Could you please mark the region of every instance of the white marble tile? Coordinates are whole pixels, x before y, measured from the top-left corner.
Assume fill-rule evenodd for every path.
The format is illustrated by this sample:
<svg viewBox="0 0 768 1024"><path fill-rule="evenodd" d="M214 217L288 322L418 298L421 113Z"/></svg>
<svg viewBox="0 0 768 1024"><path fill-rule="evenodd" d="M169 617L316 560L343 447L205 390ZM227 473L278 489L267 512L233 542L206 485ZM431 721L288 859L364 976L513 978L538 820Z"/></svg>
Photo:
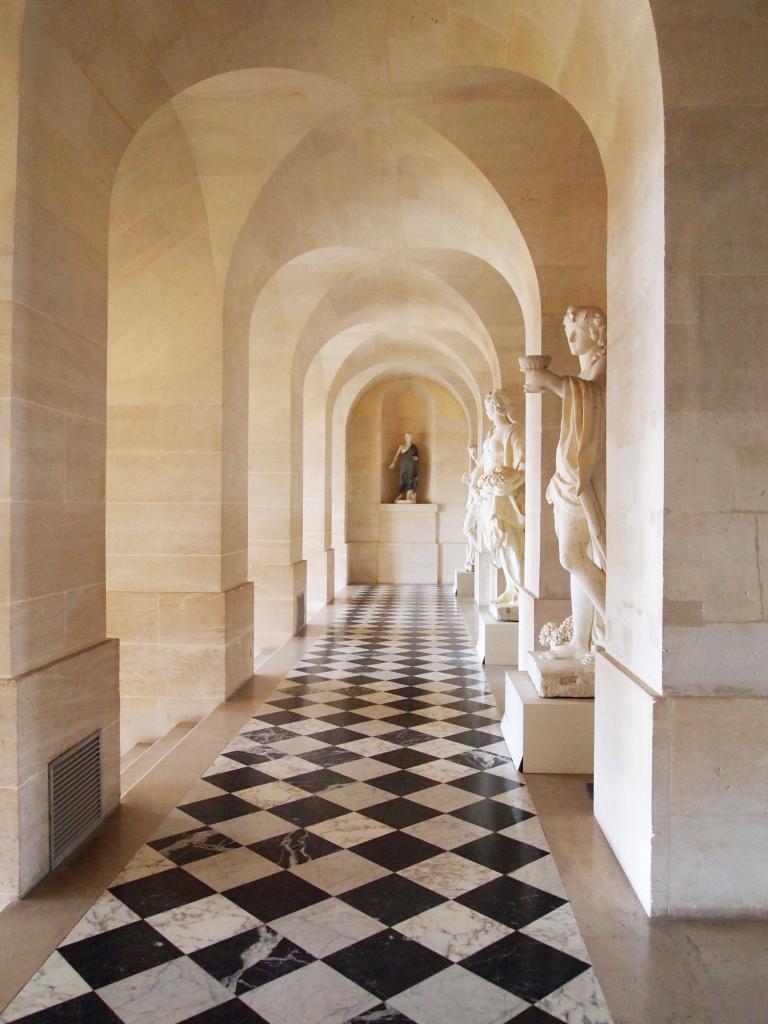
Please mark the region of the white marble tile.
<svg viewBox="0 0 768 1024"><path fill-rule="evenodd" d="M534 817L499 831L501 835L535 846L540 849L549 851L549 845L540 823L538 817Z"/></svg>
<svg viewBox="0 0 768 1024"><path fill-rule="evenodd" d="M528 864L511 874L515 878L562 898L567 899L564 888L552 856L548 855Z"/></svg>
<svg viewBox="0 0 768 1024"><path fill-rule="evenodd" d="M284 728L299 735L318 735L322 740L322 733L334 728L333 724L313 719L304 719L306 720L292 722L285 725Z"/></svg>
<svg viewBox="0 0 768 1024"><path fill-rule="evenodd" d="M452 966L421 983L391 998L387 1003L418 1024L505 1024L529 1006L524 1001L477 976L457 965Z"/></svg>
<svg viewBox="0 0 768 1024"><path fill-rule="evenodd" d="M329 746L329 744L323 742L320 737L309 738L308 736L296 736L289 739L280 741L271 745L275 749L287 754L294 755L300 755L309 751Z"/></svg>
<svg viewBox="0 0 768 1024"><path fill-rule="evenodd" d="M383 719L377 719L375 718L368 721L360 722L356 722L354 726L355 731L369 737L384 736L388 734L399 730L402 727Z"/></svg>
<svg viewBox="0 0 768 1024"><path fill-rule="evenodd" d="M341 744L341 747L366 757L372 757L392 750L399 749L397 745L380 738L370 737L367 737Z"/></svg>
<svg viewBox="0 0 768 1024"><path fill-rule="evenodd" d="M342 850L327 856L292 867L291 871L309 883L333 895L337 895L371 882L390 873L387 869L348 850Z"/></svg>
<svg viewBox="0 0 768 1024"><path fill-rule="evenodd" d="M188 958L184 957L166 963L119 981L100 989L98 994L125 1024L147 1024L151 1021L166 1024L175 1024L229 1000L232 995L210 975Z"/></svg>
<svg viewBox="0 0 768 1024"><path fill-rule="evenodd" d="M525 780L524 775L515 768L513 763L509 762L498 765L487 770L489 774L495 775L515 781L524 782ZM503 756L508 756L508 753Z"/></svg>
<svg viewBox="0 0 768 1024"><path fill-rule="evenodd" d="M466 753L467 749L466 745L462 744L444 738L442 739L429 739L422 743L416 744L413 749L423 752L434 757L443 758L449 758L459 754Z"/></svg>
<svg viewBox="0 0 768 1024"><path fill-rule="evenodd" d="M196 819L184 812L177 809L174 809L155 830L150 837L151 841L164 838L171 835L174 835L200 827L200 822Z"/></svg>
<svg viewBox="0 0 768 1024"><path fill-rule="evenodd" d="M463 710L444 706L431 706L419 709L419 714L435 721L446 721L464 714Z"/></svg>
<svg viewBox="0 0 768 1024"><path fill-rule="evenodd" d="M270 926L300 947L320 959L375 934L384 928L383 924L335 898L327 900L271 922Z"/></svg>
<svg viewBox="0 0 768 1024"><path fill-rule="evenodd" d="M450 899L453 899L500 876L498 872L450 852L446 852L401 870L397 873Z"/></svg>
<svg viewBox="0 0 768 1024"><path fill-rule="evenodd" d="M413 793L409 794L409 799L443 813L447 813L482 800L482 796L445 784L441 784Z"/></svg>
<svg viewBox="0 0 768 1024"><path fill-rule="evenodd" d="M323 791L320 795L342 807L352 810L357 810L368 807L393 799L393 795L365 782L357 782L346 785L334 785Z"/></svg>
<svg viewBox="0 0 768 1024"><path fill-rule="evenodd" d="M377 760L366 757L333 766L333 771L359 781L368 781L400 770L396 767Z"/></svg>
<svg viewBox="0 0 768 1024"><path fill-rule="evenodd" d="M402 922L394 927L401 933L455 962L459 961L511 933L511 929L475 911L450 900Z"/></svg>
<svg viewBox="0 0 768 1024"><path fill-rule="evenodd" d="M340 709L323 703L318 702L310 705L306 705L295 709L296 713L301 714L303 717L316 719L331 715L338 714ZM312 694L313 700L317 695Z"/></svg>
<svg viewBox="0 0 768 1024"><path fill-rule="evenodd" d="M567 1024L612 1024L612 1018L608 1009L601 989L593 970L589 969L536 1004L553 1016Z"/></svg>
<svg viewBox="0 0 768 1024"><path fill-rule="evenodd" d="M450 850L486 835L490 834L490 830L472 823L463 821L450 815L446 814L406 827L403 831L415 837L431 843L446 850Z"/></svg>
<svg viewBox="0 0 768 1024"><path fill-rule="evenodd" d="M372 705L355 708L355 713L370 719L385 719L398 716L402 713L400 709L390 707L386 705L373 704Z"/></svg>
<svg viewBox="0 0 768 1024"><path fill-rule="evenodd" d="M379 1000L323 963L316 962L245 994L240 999L272 1024L342 1024L377 1004Z"/></svg>
<svg viewBox="0 0 768 1024"><path fill-rule="evenodd" d="M512 806L535 814L536 810L529 792L524 786L523 788L504 792L492 798L493 799L508 806Z"/></svg>
<svg viewBox="0 0 768 1024"><path fill-rule="evenodd" d="M409 770L415 773L442 783L447 783L474 773L474 770L458 763L446 760L438 760L415 766Z"/></svg>
<svg viewBox="0 0 768 1024"><path fill-rule="evenodd" d="M131 910L116 897L108 892L104 892L75 926L62 942L62 946L138 921L140 917Z"/></svg>
<svg viewBox="0 0 768 1024"><path fill-rule="evenodd" d="M6 1024L91 991L91 987L67 962L58 952L54 952L45 962L0 1016L0 1022Z"/></svg>
<svg viewBox="0 0 768 1024"><path fill-rule="evenodd" d="M215 824L218 831L240 843L246 845L271 838L295 830L295 825L286 821L267 811L257 811L252 814L245 815Z"/></svg>
<svg viewBox="0 0 768 1024"><path fill-rule="evenodd" d="M180 802L181 806L208 799L222 796L222 790L202 779L198 779L196 783L186 792Z"/></svg>
<svg viewBox="0 0 768 1024"><path fill-rule="evenodd" d="M257 765L257 770L271 776L277 780L284 780L311 771L317 770L317 765L312 762L304 760L296 755L287 755L276 760Z"/></svg>
<svg viewBox="0 0 768 1024"><path fill-rule="evenodd" d="M308 830L343 848L347 848L392 832L392 828L356 812L345 815L309 826Z"/></svg>
<svg viewBox="0 0 768 1024"><path fill-rule="evenodd" d="M238 791L237 796L263 810L268 810L293 801L306 798L308 794L302 790L281 779L271 783L266 783ZM316 770L318 766L312 766L312 770ZM277 761L270 764L277 764Z"/></svg>
<svg viewBox="0 0 768 1024"><path fill-rule="evenodd" d="M423 732L425 735L437 738L447 738L458 733L466 731L463 727L452 724L448 722L427 722L414 726L414 731Z"/></svg>
<svg viewBox="0 0 768 1024"><path fill-rule="evenodd" d="M210 887L220 892L278 872L280 869L278 865L245 847L225 852L221 854L189 863L184 866L186 871Z"/></svg>
<svg viewBox="0 0 768 1024"><path fill-rule="evenodd" d="M223 754L219 754L203 774L203 778L233 770L241 769L244 765L227 757Z"/></svg>
<svg viewBox="0 0 768 1024"><path fill-rule="evenodd" d="M519 930L526 934L585 962L590 963L590 958L578 927L572 908L568 903Z"/></svg>
<svg viewBox="0 0 768 1024"><path fill-rule="evenodd" d="M110 883L113 886L175 867L176 865L149 846L142 846L129 862L120 874ZM200 827L200 823L193 821L193 827Z"/></svg>
<svg viewBox="0 0 768 1024"><path fill-rule="evenodd" d="M147 918L148 922L186 955L214 943L257 927L261 922L219 893Z"/></svg>

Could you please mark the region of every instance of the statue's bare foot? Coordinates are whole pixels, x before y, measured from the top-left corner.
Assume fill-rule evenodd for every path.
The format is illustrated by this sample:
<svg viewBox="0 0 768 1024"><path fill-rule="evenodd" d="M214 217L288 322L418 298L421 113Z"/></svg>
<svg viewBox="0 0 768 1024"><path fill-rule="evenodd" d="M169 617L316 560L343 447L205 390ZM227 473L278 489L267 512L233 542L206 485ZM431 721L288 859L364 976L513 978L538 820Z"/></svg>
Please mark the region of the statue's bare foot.
<svg viewBox="0 0 768 1024"><path fill-rule="evenodd" d="M581 660L591 654L589 648L581 644L571 642L556 647L542 654L543 658L549 660L561 660L568 659Z"/></svg>

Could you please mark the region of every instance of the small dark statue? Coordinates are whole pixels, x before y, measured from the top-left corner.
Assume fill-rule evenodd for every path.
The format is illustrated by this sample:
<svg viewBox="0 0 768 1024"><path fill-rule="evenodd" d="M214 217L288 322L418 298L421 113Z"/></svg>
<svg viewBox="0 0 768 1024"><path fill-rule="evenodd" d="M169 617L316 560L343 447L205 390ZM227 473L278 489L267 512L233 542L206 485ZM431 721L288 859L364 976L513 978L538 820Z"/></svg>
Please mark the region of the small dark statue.
<svg viewBox="0 0 768 1024"><path fill-rule="evenodd" d="M394 469L399 456L399 491L395 503L401 503L406 502L415 504L419 473L419 455L417 446L412 441L412 434L406 431L404 443L398 447L388 468Z"/></svg>

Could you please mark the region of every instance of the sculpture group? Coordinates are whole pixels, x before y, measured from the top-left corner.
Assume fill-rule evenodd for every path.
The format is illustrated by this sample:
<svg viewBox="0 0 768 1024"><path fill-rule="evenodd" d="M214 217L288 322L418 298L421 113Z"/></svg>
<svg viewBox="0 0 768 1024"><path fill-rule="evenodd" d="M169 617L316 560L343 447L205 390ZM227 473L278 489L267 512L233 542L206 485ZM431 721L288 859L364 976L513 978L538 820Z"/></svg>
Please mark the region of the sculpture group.
<svg viewBox="0 0 768 1024"><path fill-rule="evenodd" d="M553 475L546 489L546 499L552 506L561 564L570 576L572 616L561 625L549 624L543 635L551 649L539 658L590 660L602 641L604 632L606 574L605 487L606 320L604 310L594 306L568 307L563 324L570 352L579 358L579 375L558 374L548 369L549 356L527 356L519 359L526 376L524 389L526 393L552 392L562 400L561 426ZM505 586L490 607L498 619L517 619L524 564L524 444L519 425L512 416L512 403L507 392L499 388L485 396L485 412L491 424L479 455L470 447L471 471L462 478L469 488L464 533L467 540L466 569L476 566L478 553L487 552L493 564L503 571Z"/></svg>

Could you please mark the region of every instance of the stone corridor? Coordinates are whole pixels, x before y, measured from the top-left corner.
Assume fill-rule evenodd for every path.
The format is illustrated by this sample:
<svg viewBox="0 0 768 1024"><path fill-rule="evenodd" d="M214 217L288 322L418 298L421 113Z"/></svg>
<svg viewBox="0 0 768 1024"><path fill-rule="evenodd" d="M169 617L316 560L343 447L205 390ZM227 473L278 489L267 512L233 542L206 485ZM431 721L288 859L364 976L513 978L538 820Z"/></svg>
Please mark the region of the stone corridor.
<svg viewBox="0 0 768 1024"><path fill-rule="evenodd" d="M522 775L517 774L500 738L499 713L456 604L446 587L365 587L221 753L151 840L136 855L8 1007L0 1021L147 1024L339 1024L365 1021L398 1024L611 1023L608 1011Z"/></svg>

